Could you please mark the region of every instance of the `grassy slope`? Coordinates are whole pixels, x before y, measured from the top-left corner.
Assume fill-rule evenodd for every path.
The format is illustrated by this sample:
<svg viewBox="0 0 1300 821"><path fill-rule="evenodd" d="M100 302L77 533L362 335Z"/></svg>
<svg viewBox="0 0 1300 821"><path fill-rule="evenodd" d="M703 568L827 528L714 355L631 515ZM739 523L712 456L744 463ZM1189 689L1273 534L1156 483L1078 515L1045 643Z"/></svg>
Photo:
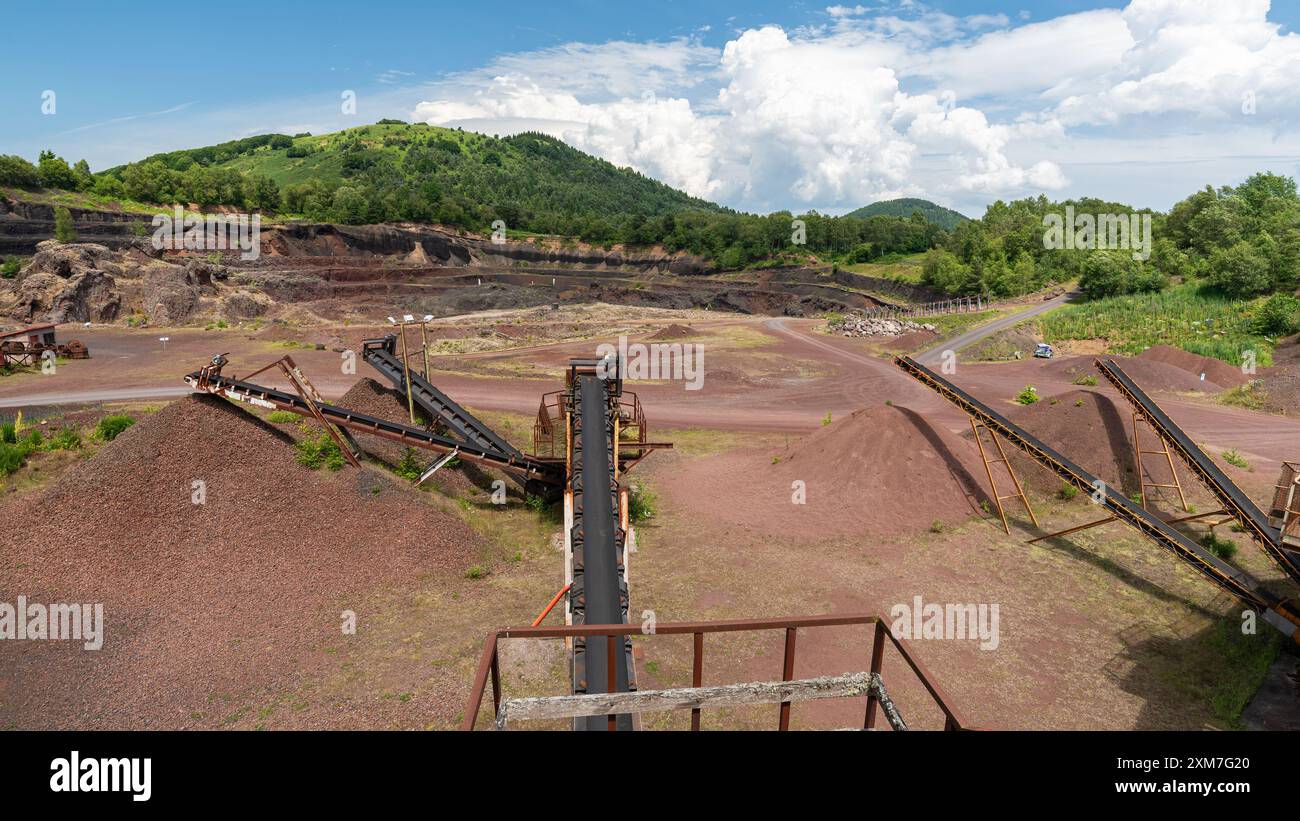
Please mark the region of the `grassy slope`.
<svg viewBox="0 0 1300 821"><path fill-rule="evenodd" d="M1272 352L1276 341L1252 333L1250 317L1262 300L1233 300L1201 295L1194 284L1173 287L1161 293L1114 297L1062 307L1040 317L1038 322L1046 341L1104 339L1111 352L1134 355L1151 346L1165 344L1200 355L1214 357L1233 364L1241 364L1243 351L1254 351L1258 366L1272 365Z"/></svg>

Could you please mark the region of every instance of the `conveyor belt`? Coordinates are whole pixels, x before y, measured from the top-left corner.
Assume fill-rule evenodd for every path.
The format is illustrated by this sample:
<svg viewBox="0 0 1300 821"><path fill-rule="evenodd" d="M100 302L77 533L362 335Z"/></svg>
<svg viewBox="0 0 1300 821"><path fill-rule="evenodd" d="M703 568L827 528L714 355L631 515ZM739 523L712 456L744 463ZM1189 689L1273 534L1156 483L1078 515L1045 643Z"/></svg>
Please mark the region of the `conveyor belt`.
<svg viewBox="0 0 1300 821"><path fill-rule="evenodd" d="M413 395L412 400L433 419L440 420L458 437L468 444L483 450L495 450L507 456L523 457L521 452L412 369L410 376ZM386 378L401 394L406 392L405 369L401 360L395 354L395 335L389 335L381 339L364 340L363 345L363 358Z"/></svg>
<svg viewBox="0 0 1300 821"><path fill-rule="evenodd" d="M1117 518L1133 526L1249 607L1262 613L1264 618L1288 636L1297 637L1300 615L1292 605L1264 588L1249 575L1221 560L1157 517L1135 504L1110 484L1101 481L964 391L910 357L902 356L893 360L899 368L932 389L1070 484L1085 493L1104 492L1101 504Z"/></svg>
<svg viewBox="0 0 1300 821"><path fill-rule="evenodd" d="M1136 383L1122 369L1113 359L1097 359L1095 364L1101 373L1146 419L1152 428L1188 466L1217 498L1224 508L1261 546L1265 551L1293 581L1300 583L1300 567L1290 553L1282 547L1280 531L1269 524L1267 516L1218 468Z"/></svg>
<svg viewBox="0 0 1300 821"><path fill-rule="evenodd" d="M623 545L625 536L618 517L619 494L612 459L614 441L607 382L594 375L579 375L574 379L571 484L574 511L571 538L573 553L573 584L570 594L574 624L622 624L627 622L628 592L623 567ZM608 693L609 654L606 639L596 638L590 641L574 639L573 688L575 693ZM632 656L630 638L617 639L621 657L614 659L615 692L630 690ZM575 720L575 729L608 731L609 721L603 716ZM631 715L618 716L617 730L632 730Z"/></svg>
<svg viewBox="0 0 1300 821"><path fill-rule="evenodd" d="M539 461L528 457L506 455L494 449L480 448L417 428L392 422L324 403L315 404L327 421L342 428L375 435L443 453L457 451L458 457L522 474L527 478L558 485L563 483L563 466L557 463ZM309 406L298 395L218 375L209 377L206 391L263 407L288 410L306 416L312 416ZM185 380L197 390L204 390L200 386L201 371L186 375Z"/></svg>

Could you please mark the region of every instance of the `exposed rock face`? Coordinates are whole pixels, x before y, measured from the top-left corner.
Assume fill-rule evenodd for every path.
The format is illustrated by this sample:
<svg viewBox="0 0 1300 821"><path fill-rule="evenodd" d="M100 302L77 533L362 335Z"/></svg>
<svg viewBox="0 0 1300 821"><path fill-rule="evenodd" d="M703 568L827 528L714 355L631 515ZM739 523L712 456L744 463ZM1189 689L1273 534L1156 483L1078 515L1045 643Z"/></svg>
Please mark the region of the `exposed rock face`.
<svg viewBox="0 0 1300 821"><path fill-rule="evenodd" d="M222 311L223 315L236 321L255 318L264 315L274 307L274 302L266 296L245 291L239 291L225 298L222 303Z"/></svg>
<svg viewBox="0 0 1300 821"><path fill-rule="evenodd" d="M150 269L145 278L143 293L143 310L153 324L174 324L185 320L194 313L199 304L199 290L188 270L169 266Z"/></svg>
<svg viewBox="0 0 1300 821"><path fill-rule="evenodd" d="M37 253L30 264L20 271L12 283L0 287L0 314L7 314L26 321L39 320L57 322L80 321L110 321L116 318L121 308L121 298L113 272L120 271L119 266L112 262L110 250L105 246L87 243L61 244L51 241L39 243Z"/></svg>
<svg viewBox="0 0 1300 821"><path fill-rule="evenodd" d="M37 250L42 241L54 236L54 207L46 204L11 200L0 194L0 254L30 255ZM115 247L128 245L139 238L132 232L149 229L151 215L146 215L74 208L69 208L79 240Z"/></svg>

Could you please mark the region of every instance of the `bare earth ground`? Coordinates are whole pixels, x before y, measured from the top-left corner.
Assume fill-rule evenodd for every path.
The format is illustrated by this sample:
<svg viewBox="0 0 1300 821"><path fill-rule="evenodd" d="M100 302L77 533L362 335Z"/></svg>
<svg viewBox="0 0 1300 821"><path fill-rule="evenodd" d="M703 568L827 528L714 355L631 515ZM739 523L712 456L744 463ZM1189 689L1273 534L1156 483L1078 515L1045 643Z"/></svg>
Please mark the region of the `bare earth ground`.
<svg viewBox="0 0 1300 821"><path fill-rule="evenodd" d="M821 336L810 321L614 309L556 323L529 311L445 322L435 336L435 383L525 447L540 394L559 388L563 363L625 333L637 342L675 323L674 342L702 342L707 353L704 390L687 392L680 383L630 384L644 402L653 438L678 441L678 450L655 455L629 477L659 494L656 516L638 529L639 551L630 562L633 612L653 611L658 621L793 615L850 611L883 612L920 594L924 601L998 604L1001 644L993 651L960 641L918 641L917 653L975 724L999 727L1143 728L1229 726L1222 707L1238 696L1232 602L1175 560L1118 524L1030 546L1029 538L1098 517L1091 505L1034 491L1041 532L1016 510L1010 538L970 500L939 485L970 464L966 417L895 369L877 342ZM301 611L312 622L275 646L243 643L241 673L203 689L220 654L178 650L195 665L175 680L109 693L77 648L48 645L20 656L0 646L0 722L13 727L79 726L93 715L95 726L448 728L458 722L482 640L493 626L528 623L562 583L561 555L553 546L559 524L514 500L503 510L492 507L483 489L449 479L432 492L392 491L473 527L484 545L443 572L404 572L351 593L361 629L352 637L336 631L340 601L322 600ZM76 329L96 358L61 364L56 375L21 374L0 379L0 403L23 404L38 418L43 397L96 396L87 392L169 388L215 353L230 351L233 373L244 374L290 352L327 397L338 399L371 369L344 374L337 351L385 328L258 330ZM1236 449L1251 466L1232 475L1261 502L1282 458L1300 457L1300 420L1218 405L1203 395L1163 393L1161 404L1210 454ZM1044 398L1079 390L1063 361L959 366L953 380L994 406L1013 411L1012 396L1031 383ZM780 674L780 635L710 640L704 683L774 678ZM865 669L871 641L862 629L834 628L800 634L798 676ZM506 694L559 693L567 685L560 644L506 642ZM689 640L638 638L638 676L643 687L689 683ZM935 727L942 719L895 657L885 666L892 693L914 725ZM15 518L54 482L29 468L0 483L0 516ZM24 589L29 553L46 547L9 534L0 558L7 601ZM861 720L861 704L795 707L795 726L850 727ZM58 711L27 695L46 665L71 677ZM211 626L207 641L225 645L251 628L202 609L188 617ZM48 593L76 580L73 601L111 598L80 570L48 576ZM1293 596L1260 552L1234 535L1241 548L1234 561ZM706 716L705 726L774 726L775 708ZM336 528L322 512L285 536L307 547ZM943 444L928 458L906 427L915 417ZM370 561L378 547L363 542L332 556L345 567ZM79 459L56 452L35 460L51 477L65 474ZM686 716L646 716L645 726L683 726ZM808 504L792 504L791 481L807 482ZM143 598L141 618L160 618L167 608ZM253 579L239 594L257 596L272 590ZM905 455L881 439L885 430L903 438ZM299 340L326 345L324 351L285 345ZM296 488L290 471L283 480L288 504ZM871 470L890 455L889 474ZM78 411L88 424L98 411Z"/></svg>

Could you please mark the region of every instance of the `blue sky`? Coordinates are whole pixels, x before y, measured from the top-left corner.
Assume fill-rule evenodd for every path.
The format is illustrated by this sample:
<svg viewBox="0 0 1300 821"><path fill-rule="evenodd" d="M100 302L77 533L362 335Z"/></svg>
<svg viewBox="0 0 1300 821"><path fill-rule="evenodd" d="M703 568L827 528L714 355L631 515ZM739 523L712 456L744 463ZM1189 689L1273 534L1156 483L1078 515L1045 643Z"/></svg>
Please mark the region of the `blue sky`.
<svg viewBox="0 0 1300 821"><path fill-rule="evenodd" d="M501 133L533 127L694 193L746 210L815 209L835 213L890 196L921 195L976 214L991 200L1043 192L1053 197L1088 194L1162 208L1206 183L1227 184L1262 168L1295 175L1300 162L1297 136L1300 4L1255 0L1134 0L1130 3L874 0L857 3L696 2L626 3L293 3L145 10L137 4L17 3L6 6L0 93L0 151L33 158L44 147L98 169L156 152L273 131L325 131L394 116ZM356 115L339 110L343 90L357 93ZM42 91L55 91L55 114L42 114Z"/></svg>

